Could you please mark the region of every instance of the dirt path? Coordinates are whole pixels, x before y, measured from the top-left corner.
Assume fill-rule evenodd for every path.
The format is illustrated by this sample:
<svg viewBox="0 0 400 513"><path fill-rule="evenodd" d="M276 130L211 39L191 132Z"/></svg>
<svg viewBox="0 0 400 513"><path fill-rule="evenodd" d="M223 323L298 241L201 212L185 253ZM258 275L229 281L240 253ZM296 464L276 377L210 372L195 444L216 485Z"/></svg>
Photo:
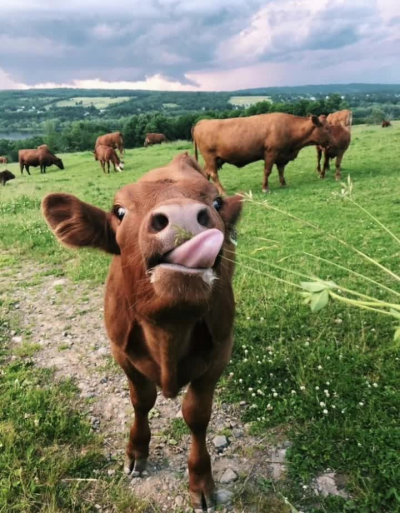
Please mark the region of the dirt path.
<svg viewBox="0 0 400 513"><path fill-rule="evenodd" d="M30 331L29 342L39 344L41 349L33 357L37 365L55 368L57 379L73 378L80 390L80 404L95 431L103 434L106 453L113 463L109 468L108 473L121 472L124 452L130 425L133 419L133 410L130 403L126 378L111 358L103 321L103 287L95 287L87 283L74 284L67 279L45 274L47 270L27 263L11 278L4 272L0 277L0 289L7 287L9 297L19 311L23 328ZM268 443L268 436L262 439L249 436L238 412L247 406L243 403L236 406L223 403L217 392L208 434L208 445L212 459L214 475L222 499L244 497L246 491L253 490L260 478L278 478L282 475L285 449L285 444L274 447ZM147 477L132 480L132 487L136 496L149 499L157 511L177 512L190 511L188 500L186 462L190 440L189 434L182 434L183 421L173 420L181 418L180 397L175 400L166 400L159 394L155 408L151 414L152 439ZM230 500L223 510L242 512L261 511L257 506L243 506L243 500L239 500L241 506L233 506ZM224 445L227 441L227 447L216 448L217 441ZM18 339L14 337L14 344L24 343ZM216 441L216 435L226 437Z"/></svg>

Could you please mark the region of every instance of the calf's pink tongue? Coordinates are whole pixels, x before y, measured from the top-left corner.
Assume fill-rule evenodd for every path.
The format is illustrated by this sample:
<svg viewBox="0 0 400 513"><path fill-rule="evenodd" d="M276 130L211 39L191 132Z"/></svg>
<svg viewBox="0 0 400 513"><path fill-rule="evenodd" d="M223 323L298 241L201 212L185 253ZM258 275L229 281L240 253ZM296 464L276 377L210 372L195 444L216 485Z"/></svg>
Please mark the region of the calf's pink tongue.
<svg viewBox="0 0 400 513"><path fill-rule="evenodd" d="M209 229L203 232L202 232L173 250L165 257L165 262L180 265L191 268L209 268L213 266L222 246L224 239L224 235L219 229Z"/></svg>

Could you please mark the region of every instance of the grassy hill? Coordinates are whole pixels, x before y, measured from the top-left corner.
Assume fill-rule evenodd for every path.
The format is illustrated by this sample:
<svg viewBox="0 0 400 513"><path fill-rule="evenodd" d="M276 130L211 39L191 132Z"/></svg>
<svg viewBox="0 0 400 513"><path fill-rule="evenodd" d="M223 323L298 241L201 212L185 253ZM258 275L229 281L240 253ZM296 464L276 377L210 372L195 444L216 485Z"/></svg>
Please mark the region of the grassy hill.
<svg viewBox="0 0 400 513"><path fill-rule="evenodd" d="M399 245L375 222L354 205L337 197L341 187L333 178L333 170L324 181L316 178L316 148L307 148L285 169L289 188L279 189L277 173L273 172L270 182L272 193L267 198L261 194L262 162L240 169L225 165L219 177L229 193L253 191L253 200L246 203L238 231L238 260L235 281L237 308L234 351L232 361L219 385L221 401L246 401L242 423L250 422L253 432L272 438L279 430L291 441L287 479L280 485L264 479L260 484L259 494L269 496L281 493L302 511L337 513L347 511L371 513L400 511L398 484L400 480L400 359L399 342L392 341L395 324L392 318L335 303L313 315L300 294L299 282L308 280L288 271L335 281L339 285L397 303L400 290L398 281L329 236L326 231L369 255L399 275ZM124 172L104 175L90 152L63 155L65 171L50 168L45 176L33 169L32 176L20 176L16 164L8 165L18 178L0 189L0 264L11 280L21 261L29 259L32 266L43 262L78 282L104 283L110 258L94 251L71 251L61 247L50 233L40 213L40 201L48 192L63 191L78 195L81 199L106 209L111 208L113 195L123 185L134 181L148 170L165 164L180 151L191 150L191 143L177 142L166 145L126 151ZM350 174L354 182L354 199L399 236L400 202L400 122L395 122L392 129L362 126L353 127L351 147L343 159L343 178ZM312 478L329 468L345 476L349 498L316 498L311 489ZM350 273L347 267L384 285L379 286ZM319 226L320 230L277 211L284 211ZM398 291L391 295L383 286L388 286Z"/></svg>

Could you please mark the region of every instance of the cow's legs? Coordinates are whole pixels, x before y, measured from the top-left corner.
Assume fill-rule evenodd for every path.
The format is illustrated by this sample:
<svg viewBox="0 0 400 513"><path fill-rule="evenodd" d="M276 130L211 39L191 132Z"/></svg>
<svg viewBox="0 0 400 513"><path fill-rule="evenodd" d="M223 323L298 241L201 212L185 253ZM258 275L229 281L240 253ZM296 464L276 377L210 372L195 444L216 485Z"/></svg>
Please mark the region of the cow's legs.
<svg viewBox="0 0 400 513"><path fill-rule="evenodd" d="M212 164L207 163L207 161L204 169L207 176L212 178L213 181L218 190L219 194L223 195L227 195L219 179L218 172L215 160Z"/></svg>
<svg viewBox="0 0 400 513"><path fill-rule="evenodd" d="M266 153L265 158L264 179L263 181L262 192L266 193L270 192L268 180L273 168L275 155Z"/></svg>
<svg viewBox="0 0 400 513"><path fill-rule="evenodd" d="M287 185L287 184L284 177L285 164L277 164L278 171L279 175L279 179L281 187L283 187Z"/></svg>
<svg viewBox="0 0 400 513"><path fill-rule="evenodd" d="M337 157L336 159L335 166L336 167L335 180L340 180L341 178L341 163L343 158L344 152L340 152Z"/></svg>
<svg viewBox="0 0 400 513"><path fill-rule="evenodd" d="M215 486L212 474L210 457L206 445L206 432L211 415L211 412L215 383L214 379L208 382L204 379L200 379L189 386L182 405L182 411L184 419L191 431L192 435L192 443L188 461L189 477L189 485L192 505L196 512L202 512L204 507L207 511L211 511L215 504L214 490Z"/></svg>
<svg viewBox="0 0 400 513"><path fill-rule="evenodd" d="M326 171L330 169L329 159L330 161L330 159L328 155L328 151L326 150L325 149L324 156L324 161L323 165L322 178L324 178L326 173Z"/></svg>
<svg viewBox="0 0 400 513"><path fill-rule="evenodd" d="M319 174L321 179L322 178L324 177L321 172L321 164L322 152L321 148L317 146L317 171Z"/></svg>
<svg viewBox="0 0 400 513"><path fill-rule="evenodd" d="M25 168L28 174L29 175L30 175L29 166L27 165L25 165Z"/></svg>
<svg viewBox="0 0 400 513"><path fill-rule="evenodd" d="M106 173L105 168L105 161L100 161L100 164L104 174Z"/></svg>

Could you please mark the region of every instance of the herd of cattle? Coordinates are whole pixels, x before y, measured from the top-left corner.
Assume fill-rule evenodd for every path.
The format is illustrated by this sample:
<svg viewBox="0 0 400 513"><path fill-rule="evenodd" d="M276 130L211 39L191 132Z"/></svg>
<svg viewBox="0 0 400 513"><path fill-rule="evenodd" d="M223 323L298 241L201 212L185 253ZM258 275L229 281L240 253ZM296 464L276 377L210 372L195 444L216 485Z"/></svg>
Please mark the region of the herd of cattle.
<svg viewBox="0 0 400 513"><path fill-rule="evenodd" d="M265 114L241 118L201 120L192 129L192 137L195 148L195 157L198 162L198 151L202 154L205 163L203 171L208 178L213 180L220 194L226 193L219 179L218 171L225 162L240 168L255 161L264 160L264 177L262 187L263 192L269 192L269 177L275 164L278 170L280 185L286 186L284 171L287 163L296 158L301 149L314 144L317 149L317 168L320 178L324 178L331 159L336 159L336 169L335 178L340 180L342 159L351 142L352 111L342 110L328 115L301 117L283 113ZM124 140L122 132L115 132L97 137L93 157L99 162L104 173L109 172L111 163L115 171L123 171ZM30 176L29 168L40 166L41 173L46 173L46 167L54 165L64 170L63 161L51 152L46 143L35 149L19 150L19 160L21 175L25 169ZM145 136L144 147L168 142L166 135L159 133L150 133ZM0 172L0 181L3 185L16 177L9 170ZM382 128L392 126L390 121L382 120ZM0 163L7 163L7 157L0 157ZM324 160L321 168L322 155Z"/></svg>

